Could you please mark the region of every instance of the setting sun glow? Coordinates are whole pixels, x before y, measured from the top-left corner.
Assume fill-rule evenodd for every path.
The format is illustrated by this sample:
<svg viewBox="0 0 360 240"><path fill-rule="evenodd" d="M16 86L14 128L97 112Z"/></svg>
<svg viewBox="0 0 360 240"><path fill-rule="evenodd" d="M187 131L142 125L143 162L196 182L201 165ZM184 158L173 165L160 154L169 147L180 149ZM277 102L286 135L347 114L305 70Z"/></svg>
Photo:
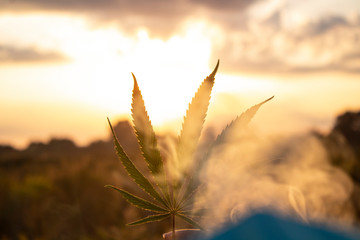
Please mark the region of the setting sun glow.
<svg viewBox="0 0 360 240"><path fill-rule="evenodd" d="M305 239L321 237L336 239L360 239L355 231L360 225L360 0L326 0L308 1L286 0L89 0L0 0L0 240L132 239L149 240L174 238L219 239L256 239L264 236L282 239L301 236ZM269 221L274 228L260 228ZM225 236L216 234L218 230L225 230ZM227 224L237 228L228 230Z"/></svg>
<svg viewBox="0 0 360 240"><path fill-rule="evenodd" d="M209 14L209 9L198 7L195 15L186 16L179 25L174 23L181 11L174 10L174 21L164 24L154 21L142 21L140 17L124 14L124 20L133 18L140 22L136 27L111 19L113 12L109 12L109 20L92 12L95 18L88 18L84 15L68 14L57 12L31 11L21 14L5 11L0 17L0 82L1 96L0 142L23 147L31 140L43 141L54 136L70 137L80 144L85 144L94 139L107 137L106 116L117 119L129 117L133 79L131 73L135 74L144 97L149 115L156 128L178 130L181 124L181 117L185 114L188 103L201 82L210 72L219 58L220 64L212 99L221 99L227 106L211 103L208 118L215 120L220 113L225 117L240 114L248 106L274 95L276 99L263 114L272 119L268 128L288 132L293 124L309 128L313 127L328 128L335 115L347 109L356 109L360 100L357 91L360 87L356 70L356 58L351 55L354 46L351 39L355 39L359 29L355 27L360 18L353 12L348 14L344 8L340 11L347 16L331 29L329 25L316 25L316 19L306 15L306 6L299 3L299 12L294 4L282 5L279 0L255 4L246 13L237 19L230 15L217 15L219 22L214 21L214 15ZM337 34L347 34L336 47L336 53L328 51L321 43L325 42L330 49ZM281 119L290 125L285 128L274 127ZM285 15L276 12L283 8L288 8ZM289 109L294 103L298 106L297 110ZM152 24L158 24L158 29L153 28ZM277 112L277 118L270 112Z"/></svg>

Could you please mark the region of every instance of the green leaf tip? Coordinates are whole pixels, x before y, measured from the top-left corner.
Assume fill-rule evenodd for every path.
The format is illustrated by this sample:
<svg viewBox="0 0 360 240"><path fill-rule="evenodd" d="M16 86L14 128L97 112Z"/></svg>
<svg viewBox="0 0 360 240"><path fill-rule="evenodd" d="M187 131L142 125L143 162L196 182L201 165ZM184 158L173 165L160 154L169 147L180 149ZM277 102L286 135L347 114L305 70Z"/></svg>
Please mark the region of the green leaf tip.
<svg viewBox="0 0 360 240"><path fill-rule="evenodd" d="M213 71L209 76L209 78L214 78L217 72L219 65L220 60L218 60L216 65Z"/></svg>
<svg viewBox="0 0 360 240"><path fill-rule="evenodd" d="M259 104L263 104L273 99L275 97L273 96L269 98L261 103Z"/></svg>
<svg viewBox="0 0 360 240"><path fill-rule="evenodd" d="M135 87L138 88L137 80L136 79L135 75L131 72L134 82L134 89Z"/></svg>

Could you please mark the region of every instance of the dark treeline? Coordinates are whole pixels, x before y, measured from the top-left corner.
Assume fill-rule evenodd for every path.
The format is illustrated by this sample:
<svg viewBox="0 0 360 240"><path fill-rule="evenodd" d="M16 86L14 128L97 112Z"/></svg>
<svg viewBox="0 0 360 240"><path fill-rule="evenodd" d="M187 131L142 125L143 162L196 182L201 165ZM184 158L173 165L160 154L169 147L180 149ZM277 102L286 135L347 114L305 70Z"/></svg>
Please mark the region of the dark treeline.
<svg viewBox="0 0 360 240"><path fill-rule="evenodd" d="M350 176L354 183L354 186L350 201L353 205L356 212L358 228L360 225L360 112L347 112L337 117L334 127L328 136L318 136L325 146L331 163L339 167L343 170Z"/></svg>
<svg viewBox="0 0 360 240"><path fill-rule="evenodd" d="M162 234L170 229L170 222L152 223L147 225L128 228L125 224L147 215L128 204L114 191L103 187L107 184L112 184L127 189L132 188L133 184L123 169L115 154L112 141L109 134L109 139L104 141L96 141L85 147L77 147L72 141L65 139L53 139L47 143L32 143L24 150L20 151L8 146L0 146L0 239L20 240L63 239L82 239L86 240L95 239L160 239ZM338 117L335 126L329 135L325 136L317 134L326 147L331 162L348 173L354 181L354 188L351 200L360 223L360 113L352 113L348 112ZM132 127L127 121L117 123L115 130L121 143L128 154L140 169L146 171Z"/></svg>
<svg viewBox="0 0 360 240"><path fill-rule="evenodd" d="M113 143L109 137L109 141L96 141L85 147L77 147L72 141L65 139L54 139L47 143L32 143L23 151L16 150L9 146L0 146L0 239L22 240L27 239L37 240L44 239L66 239L70 240L83 239L146 239L159 239L162 233L168 231L169 223L155 224L128 228L125 224L144 216L145 212L141 212L124 201L115 191L105 188L104 185L111 184L126 188L131 188L132 184L115 154ZM128 122L120 122L115 127L119 140L134 161L141 168L142 161L138 161L141 156L132 128Z"/></svg>

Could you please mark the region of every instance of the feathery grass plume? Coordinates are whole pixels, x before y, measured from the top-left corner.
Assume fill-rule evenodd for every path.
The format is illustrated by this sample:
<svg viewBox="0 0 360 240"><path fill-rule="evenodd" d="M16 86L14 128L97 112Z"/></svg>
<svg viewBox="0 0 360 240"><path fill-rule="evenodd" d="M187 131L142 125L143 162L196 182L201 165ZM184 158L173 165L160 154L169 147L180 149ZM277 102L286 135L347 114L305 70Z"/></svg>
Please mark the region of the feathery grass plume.
<svg viewBox="0 0 360 240"><path fill-rule="evenodd" d="M254 106L239 116L225 128L210 147L208 151L200 162L194 163L194 155L201 133L208 109L211 93L214 83L215 78L219 65L219 60L212 73L207 77L204 80L190 103L183 122L181 131L178 139L176 151L173 161L178 161L177 172L181 175L175 179L173 176L167 176L163 160L157 145L156 137L151 122L147 113L142 95L136 79L133 73L134 86L132 97L132 115L135 132L142 154L152 178L148 179L138 170L130 158L126 154L118 140L109 119L108 120L112 135L117 155L128 174L135 183L146 193L151 197L151 200L147 200L134 195L129 192L111 185L104 186L119 192L125 200L136 207L153 213L154 214L128 224L132 226L171 218L173 235L175 240L175 219L177 217L197 228L203 229L194 219L197 215L192 208L195 193L199 190L200 182L198 176L194 173L204 166L214 147L226 140L226 136L232 131L241 129L249 123L261 105L273 98L272 97ZM169 183L170 178L173 182Z"/></svg>

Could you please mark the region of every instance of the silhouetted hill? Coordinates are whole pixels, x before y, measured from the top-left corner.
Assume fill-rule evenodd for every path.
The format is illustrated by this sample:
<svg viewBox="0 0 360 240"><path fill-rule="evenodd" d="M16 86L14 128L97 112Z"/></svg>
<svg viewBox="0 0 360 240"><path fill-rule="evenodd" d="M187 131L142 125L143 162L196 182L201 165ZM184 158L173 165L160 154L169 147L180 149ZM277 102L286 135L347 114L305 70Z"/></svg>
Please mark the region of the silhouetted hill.
<svg viewBox="0 0 360 240"><path fill-rule="evenodd" d="M0 239L8 239L12 240L25 239L29 240L38 239L59 239L63 240L84 239L145 239L156 239L169 229L164 229L165 224L140 227L134 232L125 225L135 218L143 217L144 213L128 206L118 193L103 187L107 184L111 184L128 189L133 186L116 156L110 130L108 139L95 141L85 147L78 147L70 139L52 139L47 143L33 142L25 149L21 151L15 149L10 146L0 146ZM123 121L114 125L114 129L117 134L119 140L128 154L140 168L144 168L143 163L138 161L141 156L133 130L129 122Z"/></svg>
<svg viewBox="0 0 360 240"><path fill-rule="evenodd" d="M8 145L0 145L0 159L8 161L15 159L18 156L19 152L19 151Z"/></svg>
<svg viewBox="0 0 360 240"><path fill-rule="evenodd" d="M336 122L332 130L329 135L322 138L323 141L329 155L330 161L335 165L341 168L350 175L354 182L354 187L351 199L354 205L359 220L360 222L360 112L347 112L337 117Z"/></svg>
<svg viewBox="0 0 360 240"><path fill-rule="evenodd" d="M360 183L360 112L347 112L339 116L338 116L335 124L331 132L326 136L320 136L324 143L328 152L331 162L345 170L356 182Z"/></svg>
<svg viewBox="0 0 360 240"><path fill-rule="evenodd" d="M360 154L360 112L347 112L337 117L337 119L335 125L333 129L333 132L340 132L347 140L347 141L353 148L357 153L358 154Z"/></svg>
<svg viewBox="0 0 360 240"><path fill-rule="evenodd" d="M8 145L0 146L0 165L15 165L29 163L40 162L44 163L66 161L76 161L76 158L82 158L83 156L87 156L91 158L114 158L115 156L113 140L109 130L109 137L105 140L98 140L91 143L85 147L77 147L74 142L68 139L51 139L48 143L38 142L32 142L26 149L19 151ZM136 160L140 158L141 154L133 128L128 121L121 121L114 125L114 130L120 143L131 158Z"/></svg>
<svg viewBox="0 0 360 240"><path fill-rule="evenodd" d="M124 225L138 218L145 217L144 213L130 206L116 192L102 187L107 184L111 184L128 189L134 184L126 174L116 156L110 131L107 139L95 141L85 147L78 147L69 139L52 139L47 143L33 142L24 150L20 151L8 146L0 146L0 239L16 240L21 239L101 239L159 239L162 233L170 230L167 222L150 224L146 226L136 227L136 231ZM332 163L347 172L352 178L354 182L354 188L351 200L360 221L360 112L356 113L348 112L338 117L333 129L329 135L325 136L317 134L318 139L322 141ZM129 156L141 170L146 170L146 165L143 161L134 131L129 121L121 121L114 125L114 129L120 142ZM214 138L213 132L209 128L204 134L199 149L204 149ZM285 142L279 152L286 156L287 148L291 142Z"/></svg>

